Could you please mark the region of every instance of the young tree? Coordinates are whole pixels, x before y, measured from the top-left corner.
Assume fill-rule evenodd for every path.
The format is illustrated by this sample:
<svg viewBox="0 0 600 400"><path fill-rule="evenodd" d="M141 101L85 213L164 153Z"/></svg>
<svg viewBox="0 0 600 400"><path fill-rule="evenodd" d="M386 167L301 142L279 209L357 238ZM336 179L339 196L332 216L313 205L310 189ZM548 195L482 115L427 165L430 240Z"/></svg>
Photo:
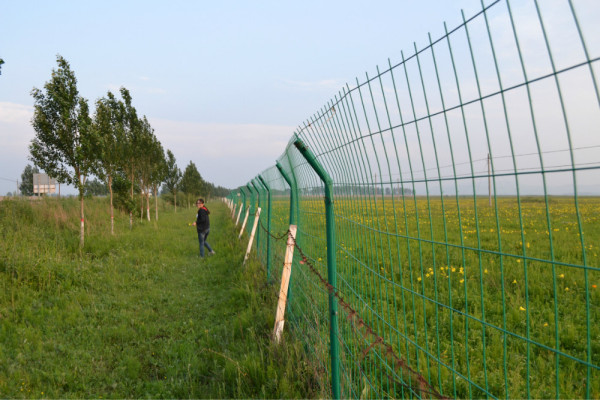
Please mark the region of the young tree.
<svg viewBox="0 0 600 400"><path fill-rule="evenodd" d="M0 76L1 74L1 66L5 63L3 59L1 57L0 60Z"/></svg>
<svg viewBox="0 0 600 400"><path fill-rule="evenodd" d="M85 194L87 197L98 196L105 196L109 194L108 186L103 182L99 180L95 179L87 179L85 186Z"/></svg>
<svg viewBox="0 0 600 400"><path fill-rule="evenodd" d="M24 169L21 175L21 184L19 185L19 189L22 195L27 196L33 196L33 174L39 173L39 169L36 167L28 164Z"/></svg>
<svg viewBox="0 0 600 400"><path fill-rule="evenodd" d="M147 218L150 222L149 207L149 198L151 187L151 176L154 160L154 148L157 141L153 133L153 129L145 116L139 121L140 129L138 147L139 150L137 160L139 180L140 180L140 187L142 191L141 208L141 219L143 218L144 202L144 197L146 201Z"/></svg>
<svg viewBox="0 0 600 400"><path fill-rule="evenodd" d="M30 146L31 161L51 176L56 178L59 183L68 183L73 185L78 189L80 201L81 218L80 231L80 247L84 246L84 194L86 178L93 170L97 148L97 142L93 131L87 100L80 96L77 87L77 80L67 61L61 55L57 56L58 70L53 70L51 79L44 86L45 91L35 88L31 92L34 99L34 113L32 124L36 134Z"/></svg>
<svg viewBox="0 0 600 400"><path fill-rule="evenodd" d="M177 167L176 160L173 154L170 150L167 150L166 166L165 185L164 185L169 192L173 194L174 197L175 213L177 208L177 191L182 178L182 174L179 168Z"/></svg>
<svg viewBox="0 0 600 400"><path fill-rule="evenodd" d="M94 119L94 129L98 138L99 144L95 173L107 184L110 200L111 235L114 233L113 181L114 177L122 164L123 153L124 131L121 111L123 107L122 103L116 99L114 95L109 91L106 98L99 99L96 103L96 111Z"/></svg>
<svg viewBox="0 0 600 400"><path fill-rule="evenodd" d="M204 182L194 163L191 160L189 164L185 170L183 176L181 180L181 189L186 195L188 203L188 209L189 205L190 196L199 196L203 191L204 186Z"/></svg>
<svg viewBox="0 0 600 400"><path fill-rule="evenodd" d="M140 121L137 115L137 111L132 105L132 98L127 88L121 87L120 92L123 99L122 107L120 111L123 124L125 140L124 139L123 168L129 178L131 185L131 200L134 201L134 187L136 180L136 173L138 172L140 155ZM130 211L130 230L133 225L133 215Z"/></svg>
<svg viewBox="0 0 600 400"><path fill-rule="evenodd" d="M153 148L153 159L151 171L150 176L150 182L153 190L155 201L155 220L158 221L158 189L163 181L165 180L167 169L166 161L163 148L160 142L156 138Z"/></svg>

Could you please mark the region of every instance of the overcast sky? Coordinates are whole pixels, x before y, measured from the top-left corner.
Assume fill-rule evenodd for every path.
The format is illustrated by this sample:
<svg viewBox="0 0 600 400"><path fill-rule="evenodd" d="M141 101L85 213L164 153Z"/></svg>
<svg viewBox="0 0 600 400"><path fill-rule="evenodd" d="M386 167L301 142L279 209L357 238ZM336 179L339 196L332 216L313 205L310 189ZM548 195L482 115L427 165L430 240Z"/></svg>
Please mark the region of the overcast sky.
<svg viewBox="0 0 600 400"><path fill-rule="evenodd" d="M414 41L420 49L428 43L428 31L436 39L442 35L444 20L451 29L462 22L461 8L468 17L481 10L480 0L468 0L278 1L82 1L2 0L0 4L0 58L4 59L0 81L0 195L13 190L28 160L28 146L34 135L31 123L33 100L30 94L33 87L42 88L56 66L56 55L60 54L68 60L77 77L80 94L92 104L109 90L115 92L123 85L130 90L139 115L147 116L163 146L173 152L181 169L193 160L205 180L230 188L244 184L262 170L274 164L296 128L316 112L348 82L352 85L356 77L375 74L377 67L401 61L401 51L412 52ZM579 0L591 5L598 0Z"/></svg>

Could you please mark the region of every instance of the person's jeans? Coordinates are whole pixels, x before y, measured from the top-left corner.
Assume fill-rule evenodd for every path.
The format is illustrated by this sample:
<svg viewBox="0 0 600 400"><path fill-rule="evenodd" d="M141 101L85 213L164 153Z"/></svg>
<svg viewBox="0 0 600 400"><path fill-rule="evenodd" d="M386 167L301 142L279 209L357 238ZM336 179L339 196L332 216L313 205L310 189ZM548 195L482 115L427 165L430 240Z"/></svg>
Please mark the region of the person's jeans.
<svg viewBox="0 0 600 400"><path fill-rule="evenodd" d="M204 248L208 249L209 253L213 251L211 247L207 241L206 240L209 234L210 230L211 229L207 229L203 231L197 231L199 241L200 257L204 257Z"/></svg>

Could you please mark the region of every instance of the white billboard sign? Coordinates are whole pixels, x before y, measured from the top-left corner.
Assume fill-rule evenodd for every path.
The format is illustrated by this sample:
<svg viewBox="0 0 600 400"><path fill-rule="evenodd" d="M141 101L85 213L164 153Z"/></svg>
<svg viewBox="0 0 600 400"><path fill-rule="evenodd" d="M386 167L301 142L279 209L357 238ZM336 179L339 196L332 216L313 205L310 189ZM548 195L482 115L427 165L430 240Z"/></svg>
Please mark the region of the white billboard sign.
<svg viewBox="0 0 600 400"><path fill-rule="evenodd" d="M33 194L49 194L56 193L56 181L54 178L50 178L47 174L33 174Z"/></svg>

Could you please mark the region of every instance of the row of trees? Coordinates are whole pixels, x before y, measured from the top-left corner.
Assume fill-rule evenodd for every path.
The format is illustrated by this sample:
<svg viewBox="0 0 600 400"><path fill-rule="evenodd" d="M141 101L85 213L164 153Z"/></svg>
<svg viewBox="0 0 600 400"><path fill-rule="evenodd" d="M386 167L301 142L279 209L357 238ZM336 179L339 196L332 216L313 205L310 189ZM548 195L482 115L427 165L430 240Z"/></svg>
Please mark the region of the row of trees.
<svg viewBox="0 0 600 400"><path fill-rule="evenodd" d="M202 193L208 196L224 197L228 195L230 190L220 186L216 186L213 184L204 180L201 176L195 164L190 161L183 174L177 168L175 164L175 160L169 150L167 153L167 168L169 172L165 179L162 191L164 193L171 193L173 196L173 202L177 207L177 193L182 191L185 195L185 199L189 208L190 199L198 194Z"/></svg>
<svg viewBox="0 0 600 400"><path fill-rule="evenodd" d="M34 164L59 182L73 185L78 189L81 207L80 244L84 245L84 198L88 176L97 176L106 184L110 198L111 233L114 233L114 185L122 189L128 187L129 201L124 204L130 215L130 228L133 224L134 194L137 190L141 195L140 217L143 218L145 200L147 217L150 221L150 193L157 199L159 186L164 182L175 197L178 190L184 190L181 171L177 167L175 157L169 149L165 152L146 116L139 117L133 104L130 92L124 86L119 91L120 99L109 91L106 96L95 101L95 114L90 115L88 101L79 95L76 78L67 61L60 54L57 58L58 70L53 70L51 78L44 86L44 90L34 88L31 93L34 99L34 113L32 124L36 134L30 145L30 158ZM199 195L204 188L200 186L198 191L190 192ZM155 218L158 219L158 208L155 201ZM198 174L200 185L204 182Z"/></svg>

